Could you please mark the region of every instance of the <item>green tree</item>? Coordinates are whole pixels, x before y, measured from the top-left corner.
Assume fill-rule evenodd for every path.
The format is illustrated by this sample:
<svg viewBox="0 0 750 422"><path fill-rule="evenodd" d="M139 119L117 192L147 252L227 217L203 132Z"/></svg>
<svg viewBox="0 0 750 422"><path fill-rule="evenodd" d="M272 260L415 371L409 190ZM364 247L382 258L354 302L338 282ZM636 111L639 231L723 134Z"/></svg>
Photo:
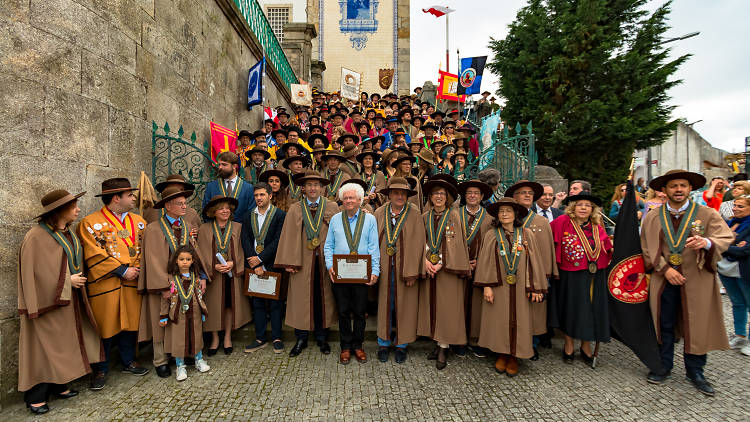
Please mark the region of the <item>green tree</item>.
<svg viewBox="0 0 750 422"><path fill-rule="evenodd" d="M498 94L506 99L502 117L508 123L533 121L541 164L553 166L566 178L592 180L594 193L606 200L611 194L612 187L626 179L633 151L660 144L676 127L677 121L670 121L670 114L674 106L668 104L668 90L682 81L669 78L690 55L668 61L668 50L661 45L663 34L668 28L669 1L651 14L644 10L646 0L530 0L527 6L520 10L505 39L490 39L489 46L494 54L487 67L500 78Z"/></svg>

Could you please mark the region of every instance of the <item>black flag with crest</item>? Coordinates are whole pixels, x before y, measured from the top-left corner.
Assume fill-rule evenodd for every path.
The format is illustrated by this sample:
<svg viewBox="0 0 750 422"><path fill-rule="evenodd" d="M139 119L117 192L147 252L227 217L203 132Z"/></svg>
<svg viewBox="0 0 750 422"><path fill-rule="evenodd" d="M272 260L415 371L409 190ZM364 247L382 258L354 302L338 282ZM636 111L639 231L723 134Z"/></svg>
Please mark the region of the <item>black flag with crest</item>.
<svg viewBox="0 0 750 422"><path fill-rule="evenodd" d="M648 301L649 275L645 274L645 269L640 240L636 198L632 181L628 181L626 195L622 202L616 224L613 256L610 264L608 280L610 325L612 336L628 346L651 371L659 374L663 372L659 353L659 349Z"/></svg>

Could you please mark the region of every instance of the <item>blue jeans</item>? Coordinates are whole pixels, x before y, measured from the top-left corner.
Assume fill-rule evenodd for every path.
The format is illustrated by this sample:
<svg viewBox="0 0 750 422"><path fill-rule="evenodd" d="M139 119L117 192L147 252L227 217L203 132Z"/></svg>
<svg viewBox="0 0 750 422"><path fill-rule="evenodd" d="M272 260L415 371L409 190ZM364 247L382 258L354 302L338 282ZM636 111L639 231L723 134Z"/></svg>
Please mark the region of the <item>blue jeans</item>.
<svg viewBox="0 0 750 422"><path fill-rule="evenodd" d="M92 369L97 372L108 373L110 356L110 350L113 344L117 344L121 362L125 368L135 361L135 352L137 341L137 331L122 331L111 338L102 339L102 342L105 353L105 360L101 362L91 364Z"/></svg>
<svg viewBox="0 0 750 422"><path fill-rule="evenodd" d="M732 304L732 309L734 324L734 334L740 336L747 336L748 332L748 314L750 310L750 283L741 278L724 276L720 274L719 276L721 281L724 286Z"/></svg>
<svg viewBox="0 0 750 422"><path fill-rule="evenodd" d="M256 339L263 342L267 341L267 319L266 304L270 307L271 336L272 340L280 340L282 331L282 302L277 300L253 297L252 301Z"/></svg>
<svg viewBox="0 0 750 422"><path fill-rule="evenodd" d="M391 316L389 319L390 324L387 330L390 336L392 332L393 323L395 316L395 269L391 266L389 289L390 307L389 311ZM390 339L383 339L378 336L377 342L380 347L390 347L394 342ZM395 347L404 349L407 347L408 343L400 344Z"/></svg>
<svg viewBox="0 0 750 422"><path fill-rule="evenodd" d="M182 358L175 358L176 365L179 367L180 366L185 366L184 359ZM194 357L196 362L202 359L202 351L199 351Z"/></svg>

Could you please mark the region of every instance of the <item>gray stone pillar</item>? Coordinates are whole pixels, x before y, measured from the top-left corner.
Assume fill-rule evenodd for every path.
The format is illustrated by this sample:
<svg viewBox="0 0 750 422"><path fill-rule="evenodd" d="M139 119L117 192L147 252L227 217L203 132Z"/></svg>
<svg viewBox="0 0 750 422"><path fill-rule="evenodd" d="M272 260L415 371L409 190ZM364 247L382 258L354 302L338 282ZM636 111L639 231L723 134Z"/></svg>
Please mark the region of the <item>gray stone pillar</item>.
<svg viewBox="0 0 750 422"><path fill-rule="evenodd" d="M433 105L436 104L436 98L437 88L431 81L427 81L422 85L422 89L421 99L423 102L426 101Z"/></svg>
<svg viewBox="0 0 750 422"><path fill-rule="evenodd" d="M323 73L326 69L325 62L320 61L316 60L312 60L311 65L311 73L310 84L314 87L319 88L317 89L322 90L323 77Z"/></svg>
<svg viewBox="0 0 750 422"><path fill-rule="evenodd" d="M312 39L317 37L317 32L313 24L292 22L284 25L284 40L281 45L288 60L298 79L306 81L311 81Z"/></svg>

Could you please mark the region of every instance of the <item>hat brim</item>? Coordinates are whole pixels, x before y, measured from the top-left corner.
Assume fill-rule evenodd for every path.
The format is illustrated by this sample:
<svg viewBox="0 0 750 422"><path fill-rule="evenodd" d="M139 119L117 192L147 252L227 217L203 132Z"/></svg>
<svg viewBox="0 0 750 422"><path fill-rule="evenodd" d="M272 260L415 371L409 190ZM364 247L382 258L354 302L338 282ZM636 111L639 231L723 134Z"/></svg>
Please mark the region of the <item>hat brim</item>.
<svg viewBox="0 0 750 422"><path fill-rule="evenodd" d="M508 188L505 192L504 197L512 198L515 191L523 187L529 187L534 191L533 200L536 201L543 195L544 189L542 185L536 182L530 181L526 181L524 182L517 183Z"/></svg>
<svg viewBox="0 0 750 422"><path fill-rule="evenodd" d="M264 157L264 161L270 159L271 155L268 151L260 149L256 150L257 149L252 149L250 150L245 152L245 157L250 160L252 160L252 155L256 153L262 153Z"/></svg>
<svg viewBox="0 0 750 422"><path fill-rule="evenodd" d="M232 197L228 197L224 197L216 198L211 200L203 207L202 214L205 218L215 218L213 217L209 217L207 213L211 208L223 202L226 202L234 206L235 211L239 203L238 200Z"/></svg>
<svg viewBox="0 0 750 422"><path fill-rule="evenodd" d="M120 193L132 191L136 191L140 190L136 187L122 187L124 188L119 188L107 190L106 192L104 191L99 194L93 196L95 197L101 197L105 195L117 194Z"/></svg>
<svg viewBox="0 0 750 422"><path fill-rule="evenodd" d="M403 161L409 160L413 165L416 161L416 158L412 156L403 156L398 158L390 164L392 168L397 168L399 164Z"/></svg>
<svg viewBox="0 0 750 422"><path fill-rule="evenodd" d="M688 180L691 186L692 190L698 189L706 184L707 180L704 176L697 173L686 171L676 172L660 176L652 180L649 184L650 188L656 191L660 191L670 181L680 179Z"/></svg>
<svg viewBox="0 0 750 422"><path fill-rule="evenodd" d="M458 196L458 191L456 187L449 182L441 179L432 179L425 182L422 188L423 194L424 196L429 197L431 191L437 188L444 188L448 193L452 195L454 201Z"/></svg>
<svg viewBox="0 0 750 422"><path fill-rule="evenodd" d="M360 153L356 155L356 160L361 163L366 156L371 156L376 163L379 159L380 159L381 155L380 153L373 150L369 150Z"/></svg>
<svg viewBox="0 0 750 422"><path fill-rule="evenodd" d="M601 199L593 195L586 193L581 193L576 195L570 196L563 200L563 205L567 206L571 202L582 200L587 200L595 204L596 206L601 207L603 203Z"/></svg>
<svg viewBox="0 0 750 422"><path fill-rule="evenodd" d="M154 188L157 192L161 192L169 185L174 184L178 184L182 185L185 190L195 190L195 185L191 183L183 181L177 180L167 181L161 182L156 184Z"/></svg>
<svg viewBox="0 0 750 422"><path fill-rule="evenodd" d="M306 156L302 155L298 155L296 156L288 157L282 161L281 166L290 171L289 164L292 162L296 161L300 161L303 163L303 167L307 165L309 165L309 158Z"/></svg>
<svg viewBox="0 0 750 422"><path fill-rule="evenodd" d="M272 176L279 177L282 186L289 186L289 179L286 172L280 170L274 169L264 171L258 178L258 181L268 183L268 179Z"/></svg>
<svg viewBox="0 0 750 422"><path fill-rule="evenodd" d="M185 190L183 191L179 191L169 195L161 199L161 200L154 204L153 209L159 209L163 208L166 203L175 198L179 197L183 197L188 198L193 195L194 191L192 190Z"/></svg>
<svg viewBox="0 0 750 422"><path fill-rule="evenodd" d="M411 197L417 194L417 190L409 189L402 185L398 185L400 186L388 187L384 188L379 191L378 192L378 193L383 195L388 196L391 191L404 191L407 193L407 197Z"/></svg>
<svg viewBox="0 0 750 422"><path fill-rule="evenodd" d="M515 210L517 218L524 218L529 214L529 210L520 204L511 202L500 201L487 205L487 211L493 218L498 218L498 214L500 207L505 206L510 206Z"/></svg>
<svg viewBox="0 0 750 422"><path fill-rule="evenodd" d="M63 197L54 202L46 207L45 211L38 215L32 218L34 219L38 219L53 212L58 209L75 200L86 194L86 190L75 195L70 194Z"/></svg>
<svg viewBox="0 0 750 422"><path fill-rule="evenodd" d="M474 187L480 189L482 196L483 201L488 198L493 194L492 190L489 185L480 181L476 180L470 180L461 183L458 185L458 189L460 196L466 198L466 189Z"/></svg>
<svg viewBox="0 0 750 422"><path fill-rule="evenodd" d="M300 176L298 177L293 177L293 182L298 186L304 186L305 183L309 181L316 181L320 182L322 186L326 186L326 185L330 184L330 180L321 176Z"/></svg>

